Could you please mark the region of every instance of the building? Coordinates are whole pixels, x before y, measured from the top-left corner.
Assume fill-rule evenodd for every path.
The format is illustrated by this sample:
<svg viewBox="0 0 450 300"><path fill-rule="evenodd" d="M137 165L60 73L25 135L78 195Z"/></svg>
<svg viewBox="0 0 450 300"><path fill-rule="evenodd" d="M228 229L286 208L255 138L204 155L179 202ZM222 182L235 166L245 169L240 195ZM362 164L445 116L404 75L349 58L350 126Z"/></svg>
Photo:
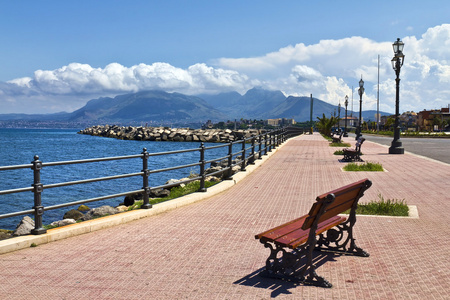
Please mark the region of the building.
<svg viewBox="0 0 450 300"><path fill-rule="evenodd" d="M442 108L438 110L431 110L427 111L427 110L422 111L417 114L417 123L419 130L424 131L436 131L443 130L450 125L450 114L449 109L450 105L446 108Z"/></svg>
<svg viewBox="0 0 450 300"><path fill-rule="evenodd" d="M279 118L277 119L268 119L267 121L267 125L274 126L284 126L296 124L295 120L293 119Z"/></svg>

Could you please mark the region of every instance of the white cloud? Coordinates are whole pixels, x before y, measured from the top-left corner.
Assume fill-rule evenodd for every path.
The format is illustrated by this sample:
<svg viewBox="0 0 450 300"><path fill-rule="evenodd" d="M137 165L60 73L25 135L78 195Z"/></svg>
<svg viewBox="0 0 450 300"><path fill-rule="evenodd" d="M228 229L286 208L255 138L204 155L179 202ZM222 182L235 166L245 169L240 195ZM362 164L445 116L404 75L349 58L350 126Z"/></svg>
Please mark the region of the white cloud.
<svg viewBox="0 0 450 300"><path fill-rule="evenodd" d="M356 92L361 75L365 82L365 93L363 97L363 109L376 109L378 74L378 56L380 56L380 107L386 111L394 113L395 109L395 74L392 69L390 61L393 57L392 42L383 42L379 43L362 37L351 37L338 40L323 40L316 44L307 46L300 44L286 47L274 52L258 57L233 59L227 58L217 59L216 64L221 67L234 69L257 78L263 78L265 85L275 89L280 89L287 94L306 95L312 94L316 97L335 104L343 100L346 94L350 96L352 85L354 88L354 97L360 99ZM406 37L402 38L405 44L404 52L406 56L405 63L401 70L400 99L400 110L418 110L445 107L450 103L449 93L447 85L450 81L450 23L428 29L419 40L415 37Z"/></svg>
<svg viewBox="0 0 450 300"><path fill-rule="evenodd" d="M363 109L376 109L378 72L378 56L380 56L380 106L383 111L395 112L395 75L390 62L393 56L392 43L397 37L387 42L378 42L358 36L335 40L323 40L313 45L298 44L288 46L259 57L239 58L220 58L212 62L210 66L203 63L195 64L185 69L176 67L164 62L156 62L150 65L142 64L127 67L117 63L112 63L102 68L94 68L87 64L73 63L55 70L37 70L32 77L19 78L0 84L0 104L6 108L1 112L51 112L63 110L70 111L82 106L87 100L101 96L109 96L143 90L160 89L170 92L179 92L189 94L216 93L235 90L242 93L255 86L282 91L287 95L313 96L334 104L344 101L345 94L351 97L353 87L355 101L359 101L357 90L359 80L362 76L365 82L365 93L363 97ZM405 63L401 70L400 96L401 110L418 110L445 107L450 103L450 92L448 88L450 81L450 24L445 24L428 29L420 38L412 36L402 38L405 44Z"/></svg>

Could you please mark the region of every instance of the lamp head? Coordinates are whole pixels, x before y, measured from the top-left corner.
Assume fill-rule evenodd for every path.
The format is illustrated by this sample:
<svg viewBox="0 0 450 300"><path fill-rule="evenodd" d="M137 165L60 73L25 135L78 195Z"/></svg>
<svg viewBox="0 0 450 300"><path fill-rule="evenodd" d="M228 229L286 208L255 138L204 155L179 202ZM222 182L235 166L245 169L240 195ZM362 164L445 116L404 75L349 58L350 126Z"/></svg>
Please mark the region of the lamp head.
<svg viewBox="0 0 450 300"><path fill-rule="evenodd" d="M393 44L394 55L395 53L396 55L403 52L404 44L400 39L401 38L397 38L397 39Z"/></svg>

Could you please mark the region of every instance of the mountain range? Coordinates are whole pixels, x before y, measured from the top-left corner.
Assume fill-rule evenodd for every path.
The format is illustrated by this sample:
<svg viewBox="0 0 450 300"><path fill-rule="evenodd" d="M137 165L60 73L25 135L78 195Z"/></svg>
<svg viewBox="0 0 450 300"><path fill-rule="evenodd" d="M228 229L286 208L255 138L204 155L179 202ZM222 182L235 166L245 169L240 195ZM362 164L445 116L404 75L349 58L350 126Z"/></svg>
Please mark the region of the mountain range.
<svg viewBox="0 0 450 300"><path fill-rule="evenodd" d="M201 95L191 96L178 93L170 93L156 90L125 94L114 97L103 97L88 101L85 106L71 113L41 114L28 115L24 114L0 114L0 121L20 121L64 122L88 124L118 123L123 124L132 124L145 122L152 124L165 124L169 123L175 125L201 123L210 120L214 122L238 119L262 119L285 118L294 119L298 122L309 121L311 101L310 97L287 97L280 91L271 91L260 88L249 89L244 95L234 92L222 93L214 95ZM338 107L321 100L313 98L313 122L323 115L338 115ZM362 115L365 120L374 120L376 111L363 111ZM345 116L345 108L341 106L341 118ZM389 115L388 113L380 112L381 115ZM358 112L353 112L356 117Z"/></svg>

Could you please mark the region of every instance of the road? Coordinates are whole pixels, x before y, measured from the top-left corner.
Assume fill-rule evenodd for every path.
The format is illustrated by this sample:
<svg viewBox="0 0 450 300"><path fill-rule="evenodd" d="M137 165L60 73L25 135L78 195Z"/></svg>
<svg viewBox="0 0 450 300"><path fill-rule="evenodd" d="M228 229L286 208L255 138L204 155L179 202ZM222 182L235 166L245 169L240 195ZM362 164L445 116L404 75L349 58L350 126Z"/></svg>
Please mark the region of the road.
<svg viewBox="0 0 450 300"><path fill-rule="evenodd" d="M443 162L450 164L450 138L401 138L402 144L405 151L409 152L430 158ZM375 142L384 145L390 146L393 139L393 137L378 136L374 135L367 134L363 134L367 141Z"/></svg>

